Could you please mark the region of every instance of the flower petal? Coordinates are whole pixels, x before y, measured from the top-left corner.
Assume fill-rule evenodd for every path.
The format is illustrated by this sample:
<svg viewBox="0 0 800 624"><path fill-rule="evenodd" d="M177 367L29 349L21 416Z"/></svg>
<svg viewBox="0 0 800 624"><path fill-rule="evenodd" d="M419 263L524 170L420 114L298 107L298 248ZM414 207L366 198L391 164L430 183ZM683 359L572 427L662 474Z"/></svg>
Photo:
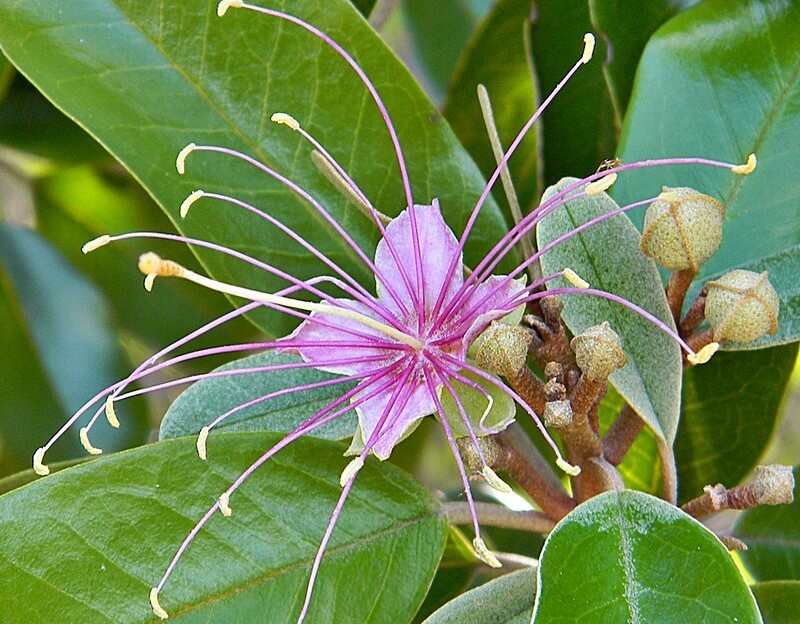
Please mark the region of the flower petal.
<svg viewBox="0 0 800 624"><path fill-rule="evenodd" d="M393 413L387 420L383 430L378 441L373 448L373 453L382 460L388 459L395 445L404 439L416 426L419 420L435 412L435 405L424 383L420 381L412 391L408 401L399 415ZM387 390L362 404L356 408L359 420L359 427L363 440L369 440L391 397L392 392Z"/></svg>
<svg viewBox="0 0 800 624"><path fill-rule="evenodd" d="M362 363L330 364L317 366L319 370L344 375L357 374L381 368L402 356L402 352L384 348L372 341L369 336L374 336L376 340L384 343L392 340L378 330L363 324L357 320L323 313L313 312L311 318L321 321L326 325L310 320L305 321L285 340L292 341L347 343L360 343L365 347L349 348L336 344L317 346L291 347L307 362L332 362L338 358L350 360L362 356L366 358L382 355L386 356L385 360L373 360ZM367 306L359 302L347 299L335 299L335 301L368 317L382 320ZM351 330L365 335L357 336L345 330Z"/></svg>
<svg viewBox="0 0 800 624"><path fill-rule="evenodd" d="M420 259L424 285L426 313L430 313L443 287L447 271L454 255L458 250L458 242L452 231L443 220L438 201L434 199L432 205L415 205L414 209L417 225L421 255ZM410 216L408 210L404 210L387 225L385 238L378 243L374 263L408 309L414 310L413 300L401 272L401 265L405 272L412 288L416 290L416 264ZM447 286L446 303L463 282L463 257L459 253L456 269ZM381 281L377 279L377 290L380 301L396 313L401 310ZM397 257L396 261L387 239L391 242Z"/></svg>

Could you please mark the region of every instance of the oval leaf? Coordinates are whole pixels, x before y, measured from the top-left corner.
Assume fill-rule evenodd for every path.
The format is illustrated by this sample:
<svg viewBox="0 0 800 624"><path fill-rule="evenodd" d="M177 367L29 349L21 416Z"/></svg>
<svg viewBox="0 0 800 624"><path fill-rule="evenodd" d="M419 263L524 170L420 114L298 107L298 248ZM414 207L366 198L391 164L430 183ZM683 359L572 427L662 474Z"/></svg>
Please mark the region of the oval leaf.
<svg viewBox="0 0 800 624"><path fill-rule="evenodd" d="M446 604L426 619L422 624L462 624L466 622L473 624L530 624L534 603L535 569L524 569L497 578L465 593Z"/></svg>
<svg viewBox="0 0 800 624"><path fill-rule="evenodd" d="M639 492L623 491L604 493L579 506L559 523L546 541L540 561L535 612L532 624L556 622L565 624L592 621L601 613L604 622L656 622L663 624L693 622L755 624L761 621L754 599L724 546L700 523L664 501Z"/></svg>
<svg viewBox="0 0 800 624"><path fill-rule="evenodd" d="M197 382L179 396L170 406L161 423L159 438L164 439L194 434L217 417L240 404L283 389L333 379L338 376L310 368L245 374L240 376L216 377ZM242 411L219 425L219 430L234 431L262 431L287 432L353 387L353 383L335 385L276 397ZM213 370L222 371L295 363L303 361L298 356L266 352L237 360ZM336 440L351 437L356 429L357 419L354 413L348 413L315 431L314 437Z"/></svg>
<svg viewBox="0 0 800 624"><path fill-rule="evenodd" d="M748 550L740 553L742 560L750 573L756 580L763 581L786 579L800 580L800 491L798 487L798 468L794 469L795 485L794 502L790 505L764 506L746 511L739 518L734 528L734 535L744 541L748 546Z"/></svg>
<svg viewBox="0 0 800 624"><path fill-rule="evenodd" d="M606 320L620 336L628 359L626 366L611 375L610 380L616 389L658 435L671 444L677 430L682 369L680 351L675 342L648 322L625 308L603 299L581 295L566 295L564 299L564 320L574 335ZM548 252L540 259L545 275L570 267L594 287L620 295L652 313L674 328L657 269L653 262L642 253L639 247L639 234L626 215L619 215L587 230ZM595 217L619 207L605 192L595 196L576 199L555 210L540 223L536 233L539 247ZM543 197L543 201L576 179L566 178L557 185L548 188ZM558 287L558 281L548 283L548 287Z"/></svg>
<svg viewBox="0 0 800 624"><path fill-rule="evenodd" d="M342 59L306 31L276 18L232 8L224 18L215 17L217 1L165 0L159 10L135 0L94 0L66 4L54 12L50 1L37 0L20 5L12 0L0 0L0 46L16 66L67 114L75 118L138 178L185 233L239 249L304 278L328 271L319 261L252 213L209 199L195 205L185 221L178 219L180 202L196 188L227 193L253 203L289 224L370 287L374 280L352 251L314 209L247 164L216 154L192 154L183 178L175 172L175 155L189 142L223 145L243 150L292 178L319 200L370 253L377 239L376 227L333 188L311 162L310 150L297 133L269 121L272 112L290 112L340 160L378 208L391 216L403 209L403 195L392 146L380 117L366 91ZM416 82L348 0L294 0L290 12L329 33L361 63L385 99L404 145L417 203L426 203L438 196L451 227L460 228L484 184L479 171ZM206 252L197 252L208 269L219 278L274 291L285 283L238 261ZM506 230L498 205L489 201L466 251L470 264ZM279 336L295 323L291 318L272 315L259 321L266 333ZM285 3L264 1L263 6L286 9Z"/></svg>
<svg viewBox="0 0 800 624"><path fill-rule="evenodd" d="M0 576L0 603L15 606L3 614L9 624L46 621L139 623L154 620L147 597L183 537L230 482L278 438L274 435L233 433L220 435L211 442L212 462L199 461L191 438L166 441L72 468L0 497L0 557L5 571ZM338 482L343 463L340 445L317 440L304 440L284 451L251 479L231 501L234 512L231 518L214 517L189 549L161 594L161 603L171 614L171 622L296 621L310 565L340 490ZM429 495L401 470L369 460L350 496L321 569L308 621L348 623L409 621L422 601L443 550L446 527ZM342 588L347 588L347 600L334 599Z"/></svg>
<svg viewBox="0 0 800 624"><path fill-rule="evenodd" d="M798 604L800 604L800 581L771 581L753 584L752 589L762 614L765 624L796 624L798 619L797 612Z"/></svg>
<svg viewBox="0 0 800 624"><path fill-rule="evenodd" d="M740 353L718 353L708 364L688 369L684 377L681 420L674 446L678 473L679 499L685 501L701 494L704 486L720 482L729 486L736 485L747 475L764 453L775 431L782 398L797 357L797 345L788 345L754 352Z"/></svg>
<svg viewBox="0 0 800 624"><path fill-rule="evenodd" d="M797 44L797 33L800 28L800 4L793 2L750 0L739 2L709 0L675 17L652 38L642 58L620 145L621 156L625 161L672 156L701 156L741 163L751 151L758 155L758 169L749 176L736 176L725 170L702 167L663 167L635 173L614 195L623 203L659 192L662 186L689 186L720 199L728 211L722 248L702 266L699 280L796 248L800 235L796 198L800 192L800 178L795 174L800 167L800 108L791 104L800 98L800 48ZM791 300L796 292L796 278L775 283L784 301ZM786 341L783 327L775 341Z"/></svg>

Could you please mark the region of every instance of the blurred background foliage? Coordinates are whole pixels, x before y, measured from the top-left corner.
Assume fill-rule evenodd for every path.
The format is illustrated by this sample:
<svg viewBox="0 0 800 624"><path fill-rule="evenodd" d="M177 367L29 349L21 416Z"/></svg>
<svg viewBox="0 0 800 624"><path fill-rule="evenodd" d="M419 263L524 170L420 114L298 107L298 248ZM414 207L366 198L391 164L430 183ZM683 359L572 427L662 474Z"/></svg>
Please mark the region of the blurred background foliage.
<svg viewBox="0 0 800 624"><path fill-rule="evenodd" d="M45 99L22 75L0 56L0 325L2 352L0 370L0 477L29 467L30 454L82 402L160 347L230 309L230 303L220 296L175 280L163 280L152 295L142 291L134 246L113 246L102 254L84 256L79 249L84 242L108 231L174 231L174 226L132 176L93 139ZM404 59L486 176L495 164L483 127L474 122L479 113L474 86L479 80L487 85L495 105L501 142L506 145L539 101L539 93L554 86L583 32L603 27L606 35L598 43L600 58L610 55L609 42L616 44L614 63L580 75L523 146L512 167L524 210L534 205L545 186L566 174L590 171L615 152L632 89L634 72L648 38L666 21L697 1L665 0L644 3L634 29L620 3L558 2L519 0L408 0L376 3L372 20L392 49ZM397 449L393 460L444 493L459 487L437 428L430 421L411 440ZM179 388L129 403L124 434L98 437L99 445L111 451L153 440L159 421ZM776 423L780 429L763 460L793 463L800 451L800 419L785 416L800 413L800 368L794 366ZM420 618L476 580L474 562L455 536ZM239 320L198 341L197 347L246 341L259 333L248 321ZM491 536L504 550L536 554L539 545L516 543L513 532L493 531ZM58 446L53 459L67 459L83 455L75 435ZM625 463L653 455L652 440L643 439ZM171 255L187 265L198 266L191 253L170 247ZM618 397L609 396L605 409L610 420ZM590 99L593 115L573 114ZM376 2L355 1L366 14ZM636 487L653 490L658 484L636 482ZM505 207L505 198L498 184L496 200ZM203 361L203 371L224 361ZM522 499L508 499L506 504L524 506Z"/></svg>

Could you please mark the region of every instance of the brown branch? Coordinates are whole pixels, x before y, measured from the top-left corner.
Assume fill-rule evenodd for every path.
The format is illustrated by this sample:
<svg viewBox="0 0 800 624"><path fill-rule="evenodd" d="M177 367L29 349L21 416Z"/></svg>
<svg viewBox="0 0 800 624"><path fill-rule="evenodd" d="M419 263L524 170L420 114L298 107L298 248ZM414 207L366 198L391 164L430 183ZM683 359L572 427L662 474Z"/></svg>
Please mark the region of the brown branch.
<svg viewBox="0 0 800 624"><path fill-rule="evenodd" d="M477 502L475 506L481 525L540 533L548 533L555 525L554 521L539 511L514 511L497 504ZM447 502L442 504L442 511L450 524L471 524L472 520L469 505L465 502Z"/></svg>
<svg viewBox="0 0 800 624"><path fill-rule="evenodd" d="M615 466L620 464L644 426L644 422L627 403L621 410L617 418L611 426L603 440L603 452L607 461Z"/></svg>
<svg viewBox="0 0 800 624"><path fill-rule="evenodd" d="M704 494L688 502L681 507L683 511L696 518L701 518L726 509L742 510L764 505L787 504L793 502L794 479L791 467L778 465L757 466L751 480L728 490L723 484L709 485L704 488Z"/></svg>
<svg viewBox="0 0 800 624"><path fill-rule="evenodd" d="M689 269L674 271L671 275L667 285L667 290L666 294L669 307L676 324L680 323L681 313L686 294L696 274L695 270Z"/></svg>
<svg viewBox="0 0 800 624"><path fill-rule="evenodd" d="M560 481L549 464L542 456L519 425L514 424L496 437L501 447L505 452L499 459L495 467L508 473L539 506L546 515L556 521L561 519L575 507L575 502L565 491Z"/></svg>
<svg viewBox="0 0 800 624"><path fill-rule="evenodd" d="M702 323L705 318L705 306L707 289L705 285L690 307L685 316L679 325L680 335L683 337L690 335Z"/></svg>

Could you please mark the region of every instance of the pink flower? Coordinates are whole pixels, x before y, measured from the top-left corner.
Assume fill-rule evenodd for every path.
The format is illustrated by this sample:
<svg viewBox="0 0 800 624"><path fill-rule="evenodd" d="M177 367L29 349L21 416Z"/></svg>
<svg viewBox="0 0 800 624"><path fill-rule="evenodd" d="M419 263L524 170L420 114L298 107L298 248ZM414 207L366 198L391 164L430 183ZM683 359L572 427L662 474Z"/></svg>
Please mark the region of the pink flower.
<svg viewBox="0 0 800 624"><path fill-rule="evenodd" d="M586 34L583 54L519 133L485 187L459 237L446 225L436 199L429 205L415 205L401 146L388 112L376 89L356 61L326 34L292 15L234 0L222 0L217 11L221 17L230 8L244 8L293 23L325 42L352 67L372 96L393 143L405 195L405 210L386 224L363 192L323 146L287 114L277 113L272 120L300 133L321 157L323 163L373 219L382 236L372 260L318 201L291 180L246 154L225 147L190 144L178 153L177 172L183 173L190 154L208 151L248 162L311 204L375 276L374 294L291 228L257 207L231 196L197 190L180 206L183 218L198 199L212 199L257 215L295 241L330 269L331 275L303 281L285 271L243 253L211 242L163 233L137 232L97 238L83 248L87 253L116 240L155 238L191 244L225 254L287 280L288 286L278 293L265 293L213 280L153 254L144 254L139 261L149 291L157 277L178 277L249 301L246 305L213 321L156 353L127 377L91 398L34 456L34 468L40 475L49 472L42 459L52 444L92 406L98 406L80 436L90 454L102 452L89 443L88 433L104 411L111 426L119 426L113 403L130 397L203 378L308 367L335 373L338 378L277 391L236 406L201 429L197 438L198 455L206 460L208 435L214 427L239 411L282 394L302 392L320 386L357 382L356 386L308 418L243 472L208 510L180 546L149 598L156 616L167 618L158 596L185 550L217 511L228 517L232 513L231 496L258 468L284 447L352 409L358 413L361 448L341 474L342 491L311 569L306 598L297 622L304 620L324 551L355 479L369 453L383 460L422 417L437 413L462 478L466 497L472 511L476 554L491 566L500 564L482 541L467 474L439 396L446 391L458 408L461 421L480 454L476 431L455 390L454 380L471 387L491 401L485 386L494 386L509 395L534 420L552 448L561 467L574 475L576 470L565 461L530 407L497 377L474 366L467 358L468 347L490 324L544 295L583 294L608 298L639 313L669 335L700 362L710 353L695 354L673 330L644 310L610 293L591 289L568 269L525 286L517 278L547 250L597 223L656 198L636 202L583 224L526 259L507 276L491 275L496 266L542 218L574 198L603 191L625 170L654 166L696 164L733 169L737 173L750 173L751 167L698 158L661 159L621 165L570 184L527 215L498 242L466 278L462 252L479 213L503 167L548 104L592 54L594 38ZM299 327L291 335L276 341L231 345L187 353L161 361L166 356L202 334L261 305L301 319ZM180 362L209 355L265 349L289 350L300 354L302 362L196 375L125 393L129 384ZM481 457L484 478L497 489L508 488ZM543 291L544 283L562 276L575 286ZM321 283L334 284L343 294L334 298L316 287ZM302 290L319 299L313 303L291 297Z"/></svg>

